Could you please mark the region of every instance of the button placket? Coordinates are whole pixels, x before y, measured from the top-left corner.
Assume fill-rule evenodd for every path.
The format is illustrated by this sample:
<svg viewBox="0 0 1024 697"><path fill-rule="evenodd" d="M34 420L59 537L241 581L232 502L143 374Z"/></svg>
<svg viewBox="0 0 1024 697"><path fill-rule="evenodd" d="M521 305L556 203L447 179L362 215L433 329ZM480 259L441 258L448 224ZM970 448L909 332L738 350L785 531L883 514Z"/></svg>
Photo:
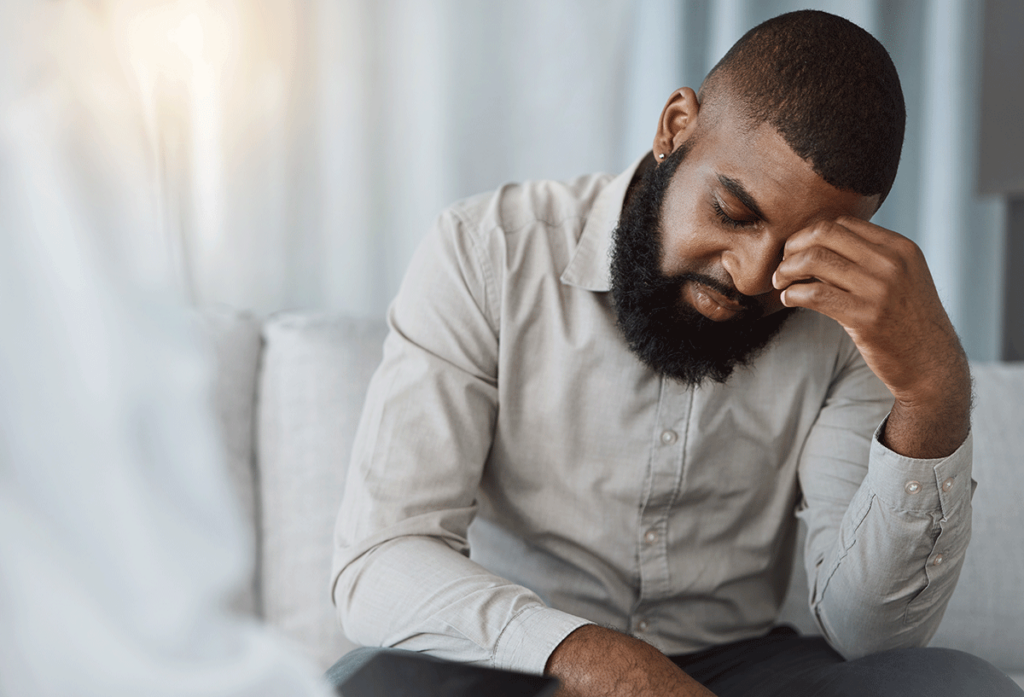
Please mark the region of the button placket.
<svg viewBox="0 0 1024 697"><path fill-rule="evenodd" d="M953 514L957 503L962 497L964 491L961 485L961 475L957 473L950 473L949 468L939 464L934 473L934 480L938 495L938 504L942 513L942 521L945 522L949 516ZM967 477L968 486L971 480Z"/></svg>
<svg viewBox="0 0 1024 697"><path fill-rule="evenodd" d="M636 540L638 545L639 604L662 597L668 592L670 578L666 541L669 510L680 486L683 475L686 430L692 407L692 392L663 377L652 436L653 444L650 457L649 478L641 509Z"/></svg>

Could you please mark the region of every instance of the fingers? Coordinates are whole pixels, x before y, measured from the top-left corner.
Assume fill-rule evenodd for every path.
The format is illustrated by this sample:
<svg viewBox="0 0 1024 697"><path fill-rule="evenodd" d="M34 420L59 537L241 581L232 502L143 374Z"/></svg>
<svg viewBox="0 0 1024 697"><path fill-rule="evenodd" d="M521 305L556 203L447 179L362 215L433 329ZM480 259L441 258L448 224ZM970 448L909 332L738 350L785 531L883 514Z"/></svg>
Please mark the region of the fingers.
<svg viewBox="0 0 1024 697"><path fill-rule="evenodd" d="M964 372L950 367L967 361L935 287L922 251L905 237L862 220L842 217L834 221L820 221L792 235L785 243L784 257L772 278L785 306L810 308L837 321L848 333L871 370L880 378L902 405L939 404L945 395L963 392Z"/></svg>
<svg viewBox="0 0 1024 697"><path fill-rule="evenodd" d="M817 248L830 250L856 264L863 265L876 255L886 252L885 240L873 230L847 224L857 219L842 218L834 221L823 220L796 233L787 240L784 249L784 258L789 258Z"/></svg>
<svg viewBox="0 0 1024 697"><path fill-rule="evenodd" d="M811 281L823 281L843 290L849 291L864 279L864 267L831 249L820 246L814 246L786 256L774 273L772 283L776 289L785 289L796 283Z"/></svg>
<svg viewBox="0 0 1024 697"><path fill-rule="evenodd" d="M802 307L816 311L834 319L844 326L854 326L869 320L870 309L877 306L861 296L842 289L828 283L819 281L792 284L782 292L781 300L786 307Z"/></svg>
<svg viewBox="0 0 1024 697"><path fill-rule="evenodd" d="M869 249L889 246L895 237L903 240L902 236L867 221L849 216L842 216L834 220L820 220L789 238L785 246L787 254L814 245L835 245L837 250Z"/></svg>
<svg viewBox="0 0 1024 697"><path fill-rule="evenodd" d="M843 217L835 221L821 221L795 234L786 242L783 259L773 277L773 286L783 290L794 283L809 281L822 281L845 291L860 292L874 280L892 284L905 276L923 257L915 244L900 235L856 218Z"/></svg>

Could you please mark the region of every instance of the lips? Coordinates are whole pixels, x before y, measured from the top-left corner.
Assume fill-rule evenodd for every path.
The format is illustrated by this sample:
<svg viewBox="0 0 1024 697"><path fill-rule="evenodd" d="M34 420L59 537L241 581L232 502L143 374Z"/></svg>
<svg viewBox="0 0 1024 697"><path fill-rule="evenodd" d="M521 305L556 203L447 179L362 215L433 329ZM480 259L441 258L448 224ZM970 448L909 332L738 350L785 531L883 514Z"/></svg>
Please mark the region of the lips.
<svg viewBox="0 0 1024 697"><path fill-rule="evenodd" d="M702 315L713 321L720 322L729 320L740 314L744 308L740 303L727 298L716 290L696 281L690 281L683 286L683 298Z"/></svg>

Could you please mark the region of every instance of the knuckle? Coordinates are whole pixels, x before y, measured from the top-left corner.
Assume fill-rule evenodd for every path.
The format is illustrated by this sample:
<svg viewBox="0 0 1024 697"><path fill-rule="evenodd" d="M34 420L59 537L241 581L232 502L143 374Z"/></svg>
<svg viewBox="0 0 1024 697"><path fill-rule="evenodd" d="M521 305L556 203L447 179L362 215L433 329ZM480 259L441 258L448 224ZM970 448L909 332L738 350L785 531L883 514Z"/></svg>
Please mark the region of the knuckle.
<svg viewBox="0 0 1024 697"><path fill-rule="evenodd" d="M810 261L817 265L835 265L835 255L828 249L821 247L814 247L809 252Z"/></svg>
<svg viewBox="0 0 1024 697"><path fill-rule="evenodd" d="M923 251L919 246L919 245L911 240L907 239L906 241L908 246L908 257L916 261L923 263L925 262L925 257Z"/></svg>
<svg viewBox="0 0 1024 697"><path fill-rule="evenodd" d="M913 241L905 237L899 237L894 246L902 259L912 260L923 259L923 253L919 246Z"/></svg>
<svg viewBox="0 0 1024 697"><path fill-rule="evenodd" d="M812 226L810 233L810 238L815 242L819 242L829 237L834 231L836 226L834 222L829 220L819 220Z"/></svg>
<svg viewBox="0 0 1024 697"><path fill-rule="evenodd" d="M864 322L869 326L876 326L881 322L884 317L885 313L880 305L874 303L865 305L861 312Z"/></svg>
<svg viewBox="0 0 1024 697"><path fill-rule="evenodd" d="M880 269L882 277L888 280L899 278L905 270L905 265L901 256L897 256L883 255L880 261Z"/></svg>
<svg viewBox="0 0 1024 697"><path fill-rule="evenodd" d="M891 299L891 294L890 285L885 280L875 279L869 279L865 286L865 291L864 295L866 300L876 307L882 307L887 300Z"/></svg>
<svg viewBox="0 0 1024 697"><path fill-rule="evenodd" d="M806 283L801 285L801 292L802 296L807 303L816 305L820 305L825 298L825 291L822 283Z"/></svg>

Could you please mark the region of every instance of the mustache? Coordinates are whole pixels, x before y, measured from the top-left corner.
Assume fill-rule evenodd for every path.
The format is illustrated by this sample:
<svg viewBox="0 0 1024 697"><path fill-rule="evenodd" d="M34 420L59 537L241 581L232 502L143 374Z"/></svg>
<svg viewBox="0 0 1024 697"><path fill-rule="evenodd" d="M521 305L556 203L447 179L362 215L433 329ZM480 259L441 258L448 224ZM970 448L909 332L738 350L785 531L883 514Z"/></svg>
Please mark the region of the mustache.
<svg viewBox="0 0 1024 697"><path fill-rule="evenodd" d="M706 274L691 272L686 272L665 278L676 287L680 287L687 281L697 282L717 292L728 299L738 303L746 310L756 315L763 312L763 304L758 298L740 293L732 284Z"/></svg>

